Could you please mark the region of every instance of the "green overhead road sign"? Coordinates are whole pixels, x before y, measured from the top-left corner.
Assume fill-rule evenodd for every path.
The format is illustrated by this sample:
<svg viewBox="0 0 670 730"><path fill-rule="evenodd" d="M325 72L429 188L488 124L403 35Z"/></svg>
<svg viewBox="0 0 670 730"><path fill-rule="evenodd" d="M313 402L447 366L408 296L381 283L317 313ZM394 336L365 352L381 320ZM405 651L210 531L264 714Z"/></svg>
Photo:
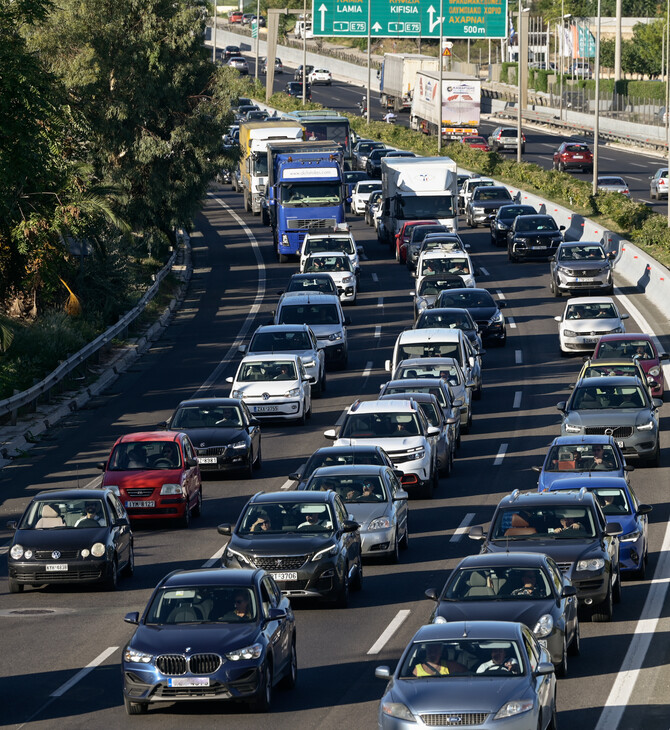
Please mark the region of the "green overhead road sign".
<svg viewBox="0 0 670 730"><path fill-rule="evenodd" d="M370 36L375 37L440 37L440 0L313 0L313 32L314 36L345 37L368 37L368 12L371 18ZM506 38L507 0L443 0L443 37L448 38Z"/></svg>

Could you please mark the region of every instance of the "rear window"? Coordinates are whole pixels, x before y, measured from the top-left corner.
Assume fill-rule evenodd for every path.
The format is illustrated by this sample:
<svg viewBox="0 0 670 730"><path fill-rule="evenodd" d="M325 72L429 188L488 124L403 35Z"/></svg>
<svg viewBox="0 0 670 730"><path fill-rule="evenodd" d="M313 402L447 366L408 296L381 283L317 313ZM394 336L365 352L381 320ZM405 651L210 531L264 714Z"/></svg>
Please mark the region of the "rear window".
<svg viewBox="0 0 670 730"><path fill-rule="evenodd" d="M285 305L281 307L279 315L279 324L335 325L340 324L339 313L335 304L325 304L293 305Z"/></svg>

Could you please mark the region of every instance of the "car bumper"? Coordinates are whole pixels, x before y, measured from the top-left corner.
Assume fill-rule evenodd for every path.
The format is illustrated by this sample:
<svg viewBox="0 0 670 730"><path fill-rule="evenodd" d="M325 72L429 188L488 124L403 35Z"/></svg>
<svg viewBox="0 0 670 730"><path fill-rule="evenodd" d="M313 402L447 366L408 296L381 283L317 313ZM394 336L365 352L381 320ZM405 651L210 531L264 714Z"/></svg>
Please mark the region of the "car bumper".
<svg viewBox="0 0 670 730"><path fill-rule="evenodd" d="M256 418L275 418L287 420L291 420L299 418L303 415L304 405L302 399L269 399L266 401L260 398L256 399L242 398L247 405L252 416Z"/></svg>
<svg viewBox="0 0 670 730"><path fill-rule="evenodd" d="M324 352L325 362L329 364L334 363L341 363L347 361L347 346L342 340L334 342L319 340L318 342L319 346L324 348Z"/></svg>
<svg viewBox="0 0 670 730"><path fill-rule="evenodd" d="M571 160L562 160L561 163L566 169L581 169L581 170L593 168L593 161Z"/></svg>
<svg viewBox="0 0 670 730"><path fill-rule="evenodd" d="M540 259L547 258L554 255L558 247L558 243L545 244L525 245L521 246L513 242L512 247L512 253L517 257L521 259Z"/></svg>
<svg viewBox="0 0 670 730"><path fill-rule="evenodd" d="M362 557L379 557L391 554L395 551L396 530L395 525L383 530L365 531L361 530Z"/></svg>
<svg viewBox="0 0 670 730"><path fill-rule="evenodd" d="M642 564L644 557L644 539L642 536L636 540L628 542L620 542L619 555L619 564L621 572L630 572L639 570Z"/></svg>
<svg viewBox="0 0 670 730"><path fill-rule="evenodd" d="M24 560L18 561L8 560L8 576L21 584L32 584L36 585L74 583L96 583L104 580L111 574L111 567L107 560L101 559L65 559L57 561L28 561ZM53 565L57 563L63 565L67 565L67 570L47 571L47 565Z"/></svg>
<svg viewBox="0 0 670 730"><path fill-rule="evenodd" d="M227 449L223 455L209 456L198 456L199 467L201 472L219 472L239 470L248 467L251 456L250 451L246 449L242 450Z"/></svg>
<svg viewBox="0 0 670 730"><path fill-rule="evenodd" d="M127 497L122 493L121 498L130 519L135 520L179 519L183 517L185 513L186 501L183 496L176 495L154 498L156 497L138 499L138 498ZM133 503L151 502L155 502L153 506L143 506L129 507L128 504Z"/></svg>
<svg viewBox="0 0 670 730"><path fill-rule="evenodd" d="M603 289L608 290L612 284L611 276L606 274L593 277L578 277L568 276L564 274L558 274L557 287L559 291L569 293L573 291L589 291Z"/></svg>
<svg viewBox="0 0 670 730"><path fill-rule="evenodd" d="M463 709L461 704L454 699L449 704L458 710L452 710L445 699L444 705L435 714L442 718L446 716L459 717L474 715L484 717L483 722L472 724L468 723L467 727L476 729L515 730L535 730L538 726L538 711L536 707L529 711L519 715L502 719L494 720L497 708L489 712L481 712L473 709L472 713ZM390 717L382 713L380 708L378 716L378 729L383 730L415 730L426 727L455 727L459 725L442 724L439 720L435 725L418 721L411 721ZM422 717L427 713L421 712Z"/></svg>
<svg viewBox="0 0 670 730"><path fill-rule="evenodd" d="M609 581L609 573L605 571L598 573L590 573L587 571L577 573L573 571L571 580L577 592L577 597L579 604L583 604L588 601L591 604L598 604L605 600L608 591Z"/></svg>
<svg viewBox="0 0 670 730"><path fill-rule="evenodd" d="M338 286L338 294L341 302L345 303L352 302L356 299L356 288L352 285L342 287Z"/></svg>

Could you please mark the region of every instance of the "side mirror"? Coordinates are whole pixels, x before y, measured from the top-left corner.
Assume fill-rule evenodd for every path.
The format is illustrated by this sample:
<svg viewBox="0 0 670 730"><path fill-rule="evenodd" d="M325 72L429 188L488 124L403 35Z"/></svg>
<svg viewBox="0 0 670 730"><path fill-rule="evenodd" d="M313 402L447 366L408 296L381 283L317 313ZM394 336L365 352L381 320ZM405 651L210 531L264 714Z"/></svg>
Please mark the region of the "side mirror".
<svg viewBox="0 0 670 730"><path fill-rule="evenodd" d="M247 348L247 346L246 345L242 345L238 347L238 352L243 355L246 354Z"/></svg>
<svg viewBox="0 0 670 730"><path fill-rule="evenodd" d="M17 521L15 520L11 520L6 523L7 528L15 531L17 528Z"/></svg>
<svg viewBox="0 0 670 730"><path fill-rule="evenodd" d="M473 356L469 356L468 359L468 360L470 367L474 367L475 365L475 359Z"/></svg>
<svg viewBox="0 0 670 730"><path fill-rule="evenodd" d="M539 662L536 669L534 673L536 677L537 676L549 675L554 673L555 669L553 663L549 662Z"/></svg>
<svg viewBox="0 0 670 730"><path fill-rule="evenodd" d="M217 529L218 534L225 535L231 535L232 533L232 528L231 524L227 523L225 523L218 526Z"/></svg>
<svg viewBox="0 0 670 730"><path fill-rule="evenodd" d="M499 309L506 308L507 304L507 302L503 300L498 300L497 305Z"/></svg>
<svg viewBox="0 0 670 730"><path fill-rule="evenodd" d="M341 526L342 532L347 533L355 532L360 529L360 525L357 521L350 520L343 521Z"/></svg>
<svg viewBox="0 0 670 730"><path fill-rule="evenodd" d="M622 313L624 314L621 314L621 319L623 320L628 319L630 315L626 313Z"/></svg>
<svg viewBox="0 0 670 730"><path fill-rule="evenodd" d="M295 481L300 481L301 477L301 472L296 472L289 474L287 478L290 480Z"/></svg>
<svg viewBox="0 0 670 730"><path fill-rule="evenodd" d="M612 251L608 253L608 258L612 260L614 260L616 257L617 253L616 251Z"/></svg>
<svg viewBox="0 0 670 730"><path fill-rule="evenodd" d="M187 458L186 461L187 466L191 467L195 467L198 466L198 462L197 458Z"/></svg>
<svg viewBox="0 0 670 730"><path fill-rule="evenodd" d="M400 480L404 476L404 472L401 470L397 469L393 469L393 472L396 477Z"/></svg>
<svg viewBox="0 0 670 730"><path fill-rule="evenodd" d="M267 621L276 621L281 620L287 618L287 614L286 610L278 608L270 608L268 612Z"/></svg>
<svg viewBox="0 0 670 730"><path fill-rule="evenodd" d="M232 384L234 382L234 378L232 376L228 376L227 378L226 376L226 382Z"/></svg>
<svg viewBox="0 0 670 730"><path fill-rule="evenodd" d="M556 260L555 257L556 256L552 256L548 258L549 262L554 262Z"/></svg>
<svg viewBox="0 0 670 730"><path fill-rule="evenodd" d="M157 428L164 430L168 429L169 425L169 419L165 421L160 422L157 424Z"/></svg>
<svg viewBox="0 0 670 730"><path fill-rule="evenodd" d="M407 500L409 497L408 493L404 490L400 489L397 489L394 496L392 501L396 501Z"/></svg>
<svg viewBox="0 0 670 730"><path fill-rule="evenodd" d="M560 227L559 225L559 230L562 230L560 231L566 230L566 226L562 225Z"/></svg>
<svg viewBox="0 0 670 730"><path fill-rule="evenodd" d="M485 535L481 526L477 525L472 527L468 532L468 538L478 541L484 540Z"/></svg>
<svg viewBox="0 0 670 730"><path fill-rule="evenodd" d="M617 522L614 522L606 524L605 529L605 534L609 536L613 536L622 535L623 531L621 524Z"/></svg>
<svg viewBox="0 0 670 730"><path fill-rule="evenodd" d="M542 472L542 467L540 466L533 466L532 465L531 470L535 472L540 473Z"/></svg>
<svg viewBox="0 0 670 730"><path fill-rule="evenodd" d="M324 432L324 437L329 440L333 441L337 439L337 434L336 429L329 429L325 431Z"/></svg>
<svg viewBox="0 0 670 730"><path fill-rule="evenodd" d="M560 323L562 320L562 316L558 315L554 317L554 319L555 321Z"/></svg>
<svg viewBox="0 0 670 730"><path fill-rule="evenodd" d="M387 666L378 666L375 670L375 676L376 678L388 680L390 678L391 674L390 668Z"/></svg>
<svg viewBox="0 0 670 730"><path fill-rule="evenodd" d="M391 362L390 360L386 360L384 366L386 372L391 372Z"/></svg>
<svg viewBox="0 0 670 730"><path fill-rule="evenodd" d="M663 352L659 354L659 360L666 360L670 359L670 357L667 353Z"/></svg>
<svg viewBox="0 0 670 730"><path fill-rule="evenodd" d="M102 471L105 471L106 466L106 462L105 461L101 461L96 464L96 468Z"/></svg>
<svg viewBox="0 0 670 730"><path fill-rule="evenodd" d="M410 297L414 297L416 292L413 290L409 291L408 293Z"/></svg>
<svg viewBox="0 0 670 730"><path fill-rule="evenodd" d="M467 388L474 388L475 386L475 381L471 379L468 379L465 384Z"/></svg>
<svg viewBox="0 0 670 730"><path fill-rule="evenodd" d="M458 416L454 416L447 418L445 422L446 422L447 425L453 425L459 422L460 420L460 415Z"/></svg>
<svg viewBox="0 0 670 730"><path fill-rule="evenodd" d="M631 465L626 464L623 469L625 473L626 472L630 472L635 471L635 467Z"/></svg>
<svg viewBox="0 0 670 730"><path fill-rule="evenodd" d="M464 401L462 398L458 398L453 401L453 405L454 407L459 408L463 406L464 405Z"/></svg>
<svg viewBox="0 0 670 730"><path fill-rule="evenodd" d="M307 376L307 377L303 379L305 380L311 384L315 384L317 382L317 378L314 376Z"/></svg>
<svg viewBox="0 0 670 730"><path fill-rule="evenodd" d="M434 601L438 601L438 597L436 592L434 588L430 588L425 590L424 595L429 599Z"/></svg>
<svg viewBox="0 0 670 730"><path fill-rule="evenodd" d="M561 593L561 597L565 598L575 596L577 595L577 589L572 585L565 585Z"/></svg>
<svg viewBox="0 0 670 730"><path fill-rule="evenodd" d="M252 426L259 426L261 422L256 418L255 417L251 417L249 420L249 424Z"/></svg>
<svg viewBox="0 0 670 730"><path fill-rule="evenodd" d="M124 618L124 622L135 625L139 625L139 612L131 612L126 614Z"/></svg>
<svg viewBox="0 0 670 730"><path fill-rule="evenodd" d="M564 401L560 401L562 402L557 403L556 408L561 412L565 412L566 408L566 402Z"/></svg>
<svg viewBox="0 0 670 730"><path fill-rule="evenodd" d="M649 514L652 510L652 506L647 504L640 504L637 509L636 512L637 515L642 515Z"/></svg>
<svg viewBox="0 0 670 730"><path fill-rule="evenodd" d="M663 405L663 400L662 400L658 398L652 398L652 404L655 409L661 408Z"/></svg>
<svg viewBox="0 0 670 730"><path fill-rule="evenodd" d="M427 436L435 436L439 434L440 433L440 429L436 427L432 426L429 426L426 432Z"/></svg>

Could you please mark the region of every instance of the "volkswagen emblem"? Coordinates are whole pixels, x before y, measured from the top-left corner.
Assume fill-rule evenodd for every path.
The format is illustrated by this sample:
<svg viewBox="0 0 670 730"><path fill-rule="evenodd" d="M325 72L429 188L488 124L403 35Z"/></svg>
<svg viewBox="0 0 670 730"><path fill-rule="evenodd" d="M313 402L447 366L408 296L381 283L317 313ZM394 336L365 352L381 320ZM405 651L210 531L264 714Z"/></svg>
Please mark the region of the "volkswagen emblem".
<svg viewBox="0 0 670 730"><path fill-rule="evenodd" d="M264 400L268 400L270 398L270 394L266 392L265 391L262 395L262 397Z"/></svg>
<svg viewBox="0 0 670 730"><path fill-rule="evenodd" d="M61 552L57 550L56 550L52 552L52 558L55 560L61 558Z"/></svg>
<svg viewBox="0 0 670 730"><path fill-rule="evenodd" d="M613 428L606 428L604 432L605 435L608 436L613 436L614 430Z"/></svg>

